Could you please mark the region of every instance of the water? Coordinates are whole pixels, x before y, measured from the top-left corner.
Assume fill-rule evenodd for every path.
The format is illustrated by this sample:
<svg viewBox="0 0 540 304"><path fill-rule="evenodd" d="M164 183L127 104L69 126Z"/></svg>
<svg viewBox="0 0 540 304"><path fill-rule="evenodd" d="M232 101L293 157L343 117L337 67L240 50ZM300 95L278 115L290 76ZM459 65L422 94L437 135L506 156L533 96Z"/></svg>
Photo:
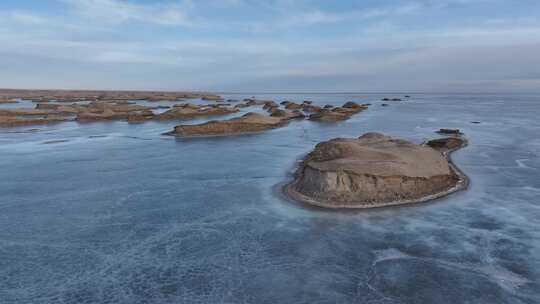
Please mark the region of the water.
<svg viewBox="0 0 540 304"><path fill-rule="evenodd" d="M314 100L318 104L341 104L349 100L374 103L370 109L343 123L326 125L307 121L292 122L288 127L261 134L223 138L181 140L161 135L179 122L148 122L142 125L119 122L79 124L71 122L46 126L0 129L0 303L466 303L540 303L540 96L512 95L416 95L409 100L380 107L382 95L303 95L284 96L260 95L264 99ZM471 189L430 203L415 206L356 212L331 212L290 203L279 195L278 184L288 179L297 161L318 142L336 137L355 137L372 130L419 142L437 136L433 131L439 128L460 128L470 141L470 146L454 154L454 160L472 180ZM239 99L250 96L224 96Z"/></svg>

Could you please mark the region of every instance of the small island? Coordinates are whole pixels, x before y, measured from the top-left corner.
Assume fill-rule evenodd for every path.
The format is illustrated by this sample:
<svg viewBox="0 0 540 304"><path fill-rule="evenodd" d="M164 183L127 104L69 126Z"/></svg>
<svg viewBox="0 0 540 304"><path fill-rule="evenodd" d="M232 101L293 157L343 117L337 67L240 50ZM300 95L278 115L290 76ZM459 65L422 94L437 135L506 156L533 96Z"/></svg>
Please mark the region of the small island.
<svg viewBox="0 0 540 304"><path fill-rule="evenodd" d="M0 127L12 127L24 125L40 125L64 122L126 121L130 123L140 123L151 121L189 120L215 116L222 116L244 111L244 108L261 106L271 117L250 114L238 119L208 122L204 126L213 128L213 131L199 129L201 134L191 136L235 135L239 133L253 133L284 126L288 120L307 118L312 121L326 123L334 123L348 120L354 115L368 109L369 104L359 104L350 100L341 106L327 105L323 108L310 101L299 103L284 101L279 104L271 100L259 100L254 97L245 99L241 102L230 99L226 100L237 104L226 103L222 96L206 93L125 91L64 91L30 90L0 90L0 104L7 103L31 102L36 104L32 109L26 105L18 107L0 108ZM166 102L170 105L158 104L154 106L148 103ZM192 132L196 132L197 128L185 127ZM200 101L208 101L213 103L201 105ZM181 131L175 135L184 136ZM192 104L185 100L195 100ZM177 130L183 130L182 126L178 126ZM216 130L221 127L225 128L221 131Z"/></svg>
<svg viewBox="0 0 540 304"><path fill-rule="evenodd" d="M284 188L285 193L291 198L297 201L325 208L355 208L362 209L423 202L444 196L467 187L468 179L451 161L448 154L466 145L466 141L459 137L438 139L419 145L400 139L396 139L377 133L367 133L356 139L339 138L320 143L305 158L295 173L293 181Z"/></svg>
<svg viewBox="0 0 540 304"><path fill-rule="evenodd" d="M230 136L257 133L286 126L289 121L299 119L305 119L306 113L315 112L309 116L309 120L324 122L337 122L349 119L350 117L367 109L368 105L362 105L352 102L347 102L341 107L334 107L330 110L317 107L306 101L302 104L298 104L287 101L281 103L285 109L280 109L278 104L273 101L261 101L250 98L245 107L256 105L262 105L270 115L249 112L239 117L223 120L213 120L199 124L184 124L176 126L173 131L165 133L164 135L172 135L180 137L201 137ZM237 110L238 105L233 108L222 108L222 110L232 109Z"/></svg>
<svg viewBox="0 0 540 304"><path fill-rule="evenodd" d="M284 118L273 117L251 112L250 112L242 116L226 120L213 120L205 123L193 125L179 125L175 127L173 131L165 134L183 137L202 137L223 136L256 133L281 127L286 124L288 119Z"/></svg>

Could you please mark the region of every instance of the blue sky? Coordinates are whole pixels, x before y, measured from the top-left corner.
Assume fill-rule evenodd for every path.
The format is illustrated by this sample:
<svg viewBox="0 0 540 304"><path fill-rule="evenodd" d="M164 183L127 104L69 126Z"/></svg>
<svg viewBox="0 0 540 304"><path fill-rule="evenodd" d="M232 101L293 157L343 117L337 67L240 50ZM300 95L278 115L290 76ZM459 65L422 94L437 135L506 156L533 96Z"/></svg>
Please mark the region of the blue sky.
<svg viewBox="0 0 540 304"><path fill-rule="evenodd" d="M283 0L50 0L1 0L0 9L0 87L29 88L205 90L234 91L394 91L460 92L540 92L540 0L394 0L335 1Z"/></svg>

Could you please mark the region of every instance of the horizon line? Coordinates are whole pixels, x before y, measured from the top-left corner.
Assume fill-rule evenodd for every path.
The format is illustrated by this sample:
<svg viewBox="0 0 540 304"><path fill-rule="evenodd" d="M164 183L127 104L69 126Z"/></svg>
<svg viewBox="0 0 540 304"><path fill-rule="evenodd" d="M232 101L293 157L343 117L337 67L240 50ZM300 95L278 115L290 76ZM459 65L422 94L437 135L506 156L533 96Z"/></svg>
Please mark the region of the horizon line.
<svg viewBox="0 0 540 304"><path fill-rule="evenodd" d="M463 91L457 92L439 91L441 92L433 91L311 91L307 90L281 91L237 91L215 90L185 90L181 89L177 90L163 89L162 90L158 89L69 89L47 88L0 88L0 92L3 91L64 91L87 92L95 91L110 92L144 92L183 93L222 94L239 95L243 94L247 95L254 94L261 94L265 95L274 94L291 94L295 95L306 94L311 94L330 95L334 94L338 95L351 94L432 94L466 95L464 94L477 95L500 94L509 95L513 95L517 94L528 95L540 94L540 92L498 92L494 91L490 92L486 91L482 92L467 92Z"/></svg>

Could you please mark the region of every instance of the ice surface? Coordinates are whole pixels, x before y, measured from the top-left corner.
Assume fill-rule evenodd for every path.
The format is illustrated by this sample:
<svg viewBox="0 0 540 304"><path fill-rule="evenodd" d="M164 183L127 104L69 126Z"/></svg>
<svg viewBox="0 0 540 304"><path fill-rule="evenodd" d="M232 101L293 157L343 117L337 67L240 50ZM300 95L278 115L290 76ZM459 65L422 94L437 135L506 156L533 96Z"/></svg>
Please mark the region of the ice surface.
<svg viewBox="0 0 540 304"><path fill-rule="evenodd" d="M124 122L66 123L46 126L0 129L0 303L441 303L540 303L540 139L540 96L514 95L421 95L381 108L382 95L366 95L323 95L257 96L264 99L301 101L308 98L318 104L342 104L348 100L373 104L369 110L335 126L303 121L293 122L287 127L260 134L227 138L181 140L161 135L178 122L153 122L131 125ZM468 136L470 146L455 153L454 160L472 180L471 189L437 201L416 206L356 212L332 212L300 206L285 200L275 190L289 175L296 162L318 142L336 137L357 136L372 130L418 142L438 136L433 132L440 128L459 128ZM57 144L43 144L54 140L67 140ZM224 96L239 99L251 96Z"/></svg>

